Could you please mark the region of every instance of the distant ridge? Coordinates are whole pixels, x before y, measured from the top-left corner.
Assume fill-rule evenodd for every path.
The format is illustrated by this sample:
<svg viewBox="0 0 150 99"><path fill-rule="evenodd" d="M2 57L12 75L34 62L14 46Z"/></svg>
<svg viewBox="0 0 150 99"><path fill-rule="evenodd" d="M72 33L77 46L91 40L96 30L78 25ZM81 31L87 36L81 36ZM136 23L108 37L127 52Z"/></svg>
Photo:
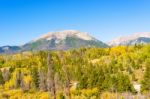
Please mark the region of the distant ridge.
<svg viewBox="0 0 150 99"><path fill-rule="evenodd" d="M127 36L125 36L113 39L113 40L107 43L109 46L113 46L126 45L142 44L146 44L150 43L150 32L147 32L143 33L137 33Z"/></svg>
<svg viewBox="0 0 150 99"><path fill-rule="evenodd" d="M78 48L83 47L108 47L108 45L102 42L91 36L87 33L86 32L82 32L75 30L63 30L65 31L49 32L48 33L41 36L21 46L10 46L0 47L0 53L10 53L22 51L31 51L48 50L65 50Z"/></svg>

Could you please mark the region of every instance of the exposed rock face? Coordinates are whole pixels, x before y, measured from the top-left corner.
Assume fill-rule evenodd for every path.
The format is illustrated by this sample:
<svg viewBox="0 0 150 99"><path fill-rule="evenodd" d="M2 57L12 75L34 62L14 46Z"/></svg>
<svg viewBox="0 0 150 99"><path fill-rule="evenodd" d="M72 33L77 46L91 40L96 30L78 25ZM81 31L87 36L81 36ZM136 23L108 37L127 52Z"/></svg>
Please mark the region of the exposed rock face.
<svg viewBox="0 0 150 99"><path fill-rule="evenodd" d="M85 47L106 47L108 46L104 43L100 41L89 35L88 34L88 33L78 31L74 30L64 30L66 31L50 32L48 33L43 35L40 37L28 43L23 46L24 50L65 50L74 48Z"/></svg>
<svg viewBox="0 0 150 99"><path fill-rule="evenodd" d="M64 30L66 31L50 32L41 36L40 37L33 40L28 43L27 43L22 46L10 46L0 47L0 53L8 53L22 51L29 51L34 50L32 51L45 50L64 50L77 48L84 47L109 47L106 44L98 40L91 36L87 33L74 30Z"/></svg>
<svg viewBox="0 0 150 99"><path fill-rule="evenodd" d="M124 45L128 45L141 44L145 44L150 43L150 32L146 32L148 33L136 33L132 35L121 37L114 39L106 44L110 45L108 46L113 46Z"/></svg>

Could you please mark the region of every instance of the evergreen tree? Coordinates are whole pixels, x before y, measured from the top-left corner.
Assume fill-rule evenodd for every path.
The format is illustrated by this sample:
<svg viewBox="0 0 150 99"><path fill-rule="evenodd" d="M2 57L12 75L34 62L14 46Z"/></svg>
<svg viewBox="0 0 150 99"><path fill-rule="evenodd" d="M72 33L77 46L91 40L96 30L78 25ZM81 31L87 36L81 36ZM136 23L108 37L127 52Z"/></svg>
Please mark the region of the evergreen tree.
<svg viewBox="0 0 150 99"><path fill-rule="evenodd" d="M17 70L16 77L16 83L15 84L16 88L21 87L21 84L23 80L21 70L19 70L18 72Z"/></svg>
<svg viewBox="0 0 150 99"><path fill-rule="evenodd" d="M39 74L38 69L34 67L31 72L32 80L33 81L33 85L35 88L36 89L40 88L39 87Z"/></svg>

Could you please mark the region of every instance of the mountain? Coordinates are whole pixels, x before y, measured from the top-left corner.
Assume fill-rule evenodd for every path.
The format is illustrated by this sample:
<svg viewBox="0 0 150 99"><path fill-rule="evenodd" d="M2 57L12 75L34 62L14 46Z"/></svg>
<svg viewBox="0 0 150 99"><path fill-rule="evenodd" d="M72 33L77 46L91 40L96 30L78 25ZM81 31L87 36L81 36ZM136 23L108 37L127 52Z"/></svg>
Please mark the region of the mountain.
<svg viewBox="0 0 150 99"><path fill-rule="evenodd" d="M0 48L0 53L12 53L21 51L21 47L17 46L3 46L1 47Z"/></svg>
<svg viewBox="0 0 150 99"><path fill-rule="evenodd" d="M65 50L77 48L84 47L109 47L106 44L98 40L91 36L87 33L74 30L64 30L66 31L50 32L41 36L40 37L33 40L21 46L8 46L0 47L0 53L11 53L21 51L29 51L33 50L31 51L46 50Z"/></svg>
<svg viewBox="0 0 150 99"><path fill-rule="evenodd" d="M148 33L136 33L128 36L124 36L114 39L106 44L110 45L108 46L112 46L127 45L142 44L146 44L150 43L150 32L146 32Z"/></svg>
<svg viewBox="0 0 150 99"><path fill-rule="evenodd" d="M23 48L23 50L65 50L74 48L85 47L106 47L108 46L104 43L98 40L91 36L86 33L74 30L64 30L66 31L50 32L48 33L43 35L36 39L22 46Z"/></svg>

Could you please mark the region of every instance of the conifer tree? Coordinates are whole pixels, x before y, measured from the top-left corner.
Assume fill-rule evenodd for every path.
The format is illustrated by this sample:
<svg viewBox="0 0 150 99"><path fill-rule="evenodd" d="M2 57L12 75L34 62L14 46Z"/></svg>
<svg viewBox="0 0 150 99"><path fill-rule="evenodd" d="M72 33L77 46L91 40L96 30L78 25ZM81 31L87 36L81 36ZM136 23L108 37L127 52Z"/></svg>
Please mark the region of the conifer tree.
<svg viewBox="0 0 150 99"><path fill-rule="evenodd" d="M15 84L16 88L21 87L21 84L22 80L23 80L21 71L19 71L21 70L17 71L16 76L16 83Z"/></svg>
<svg viewBox="0 0 150 99"><path fill-rule="evenodd" d="M33 83L33 85L35 88L36 89L40 88L39 87L39 73L37 68L33 68L31 72L32 79Z"/></svg>

